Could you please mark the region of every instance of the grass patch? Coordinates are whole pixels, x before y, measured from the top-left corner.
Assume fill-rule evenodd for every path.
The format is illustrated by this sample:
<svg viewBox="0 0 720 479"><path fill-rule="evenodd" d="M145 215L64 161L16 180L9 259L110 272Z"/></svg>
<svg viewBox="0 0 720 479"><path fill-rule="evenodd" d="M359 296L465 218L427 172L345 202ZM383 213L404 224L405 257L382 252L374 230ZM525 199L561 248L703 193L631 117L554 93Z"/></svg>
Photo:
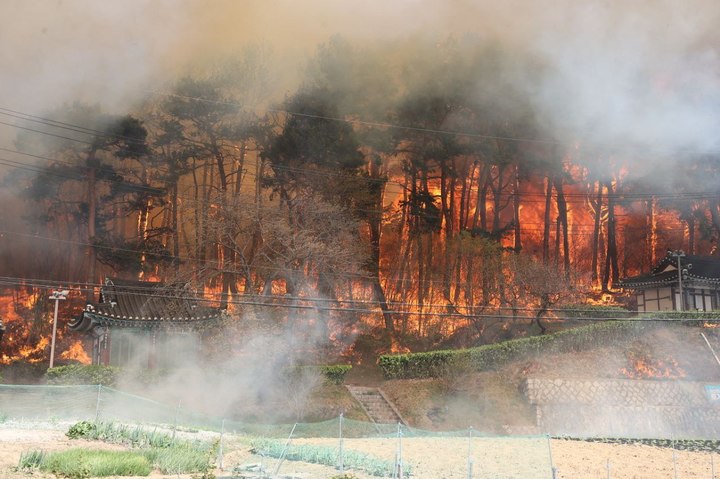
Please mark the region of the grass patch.
<svg viewBox="0 0 720 479"><path fill-rule="evenodd" d="M35 451L25 454L21 457L19 468L24 469L31 469L36 468L42 471L73 479L82 479L90 477L129 476L148 476L152 470L151 462L141 453L130 451L105 451L81 449L73 449L65 451L50 453L46 453Z"/></svg>
<svg viewBox="0 0 720 479"><path fill-rule="evenodd" d="M206 472L211 469L216 450L216 444L202 441L191 441L175 438L167 433L144 429L139 426L134 427L110 423L95 423L83 421L73 425L66 434L69 438L76 439L80 438L124 445L138 449L136 453L141 455L155 468L166 474L172 474Z"/></svg>
<svg viewBox="0 0 720 479"><path fill-rule="evenodd" d="M257 439L250 442L254 453L275 458L281 458L285 452L285 459L291 461L299 461L336 467L339 463L340 453L337 447L322 446L307 444L286 446L284 441L267 439ZM394 469L394 462L380 459L371 455L345 449L343 453L343 462L345 467L364 471L374 476L391 477ZM408 477L411 473L409 465L405 465L404 472Z"/></svg>
<svg viewBox="0 0 720 479"><path fill-rule="evenodd" d="M206 472L211 469L211 465L214 455L214 449L204 450L200 450L186 446L174 446L167 448L155 448L143 449L139 451L153 466L164 474L173 474Z"/></svg>

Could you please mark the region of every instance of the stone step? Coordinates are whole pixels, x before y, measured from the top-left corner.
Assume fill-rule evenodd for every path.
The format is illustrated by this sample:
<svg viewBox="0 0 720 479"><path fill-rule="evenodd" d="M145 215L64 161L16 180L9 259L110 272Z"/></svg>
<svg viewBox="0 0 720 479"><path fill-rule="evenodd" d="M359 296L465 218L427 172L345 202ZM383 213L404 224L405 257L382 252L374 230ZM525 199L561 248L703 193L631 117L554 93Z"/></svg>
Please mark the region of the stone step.
<svg viewBox="0 0 720 479"><path fill-rule="evenodd" d="M364 387L358 386L346 385L347 388L353 396L361 405L366 413L374 423L391 423L404 422L393 407L388 402L377 388Z"/></svg>

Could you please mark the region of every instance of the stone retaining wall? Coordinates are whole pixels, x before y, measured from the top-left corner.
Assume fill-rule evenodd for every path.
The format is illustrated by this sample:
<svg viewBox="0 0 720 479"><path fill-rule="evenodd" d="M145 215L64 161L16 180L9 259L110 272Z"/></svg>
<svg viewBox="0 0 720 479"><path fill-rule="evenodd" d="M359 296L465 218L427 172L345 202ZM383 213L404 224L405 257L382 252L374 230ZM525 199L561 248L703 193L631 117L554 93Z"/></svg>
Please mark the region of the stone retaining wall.
<svg viewBox="0 0 720 479"><path fill-rule="evenodd" d="M720 404L709 401L705 389L706 383L689 381L627 380L600 379L594 380L548 379L530 378L523 383L522 390L530 403L535 406L537 426L544 432L554 435L593 436L704 438L720 439Z"/></svg>

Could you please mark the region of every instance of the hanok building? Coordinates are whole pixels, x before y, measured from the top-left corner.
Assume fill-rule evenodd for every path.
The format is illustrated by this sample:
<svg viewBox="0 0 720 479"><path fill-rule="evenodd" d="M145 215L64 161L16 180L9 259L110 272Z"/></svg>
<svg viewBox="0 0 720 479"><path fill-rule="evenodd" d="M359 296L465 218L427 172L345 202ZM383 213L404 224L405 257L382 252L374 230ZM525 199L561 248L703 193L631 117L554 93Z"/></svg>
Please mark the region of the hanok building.
<svg viewBox="0 0 720 479"><path fill-rule="evenodd" d="M686 255L681 252L670 252L654 267L650 273L624 279L620 283L621 287L628 290L634 290L637 303L638 312L673 311L714 311L720 309L720 258L704 256Z"/></svg>
<svg viewBox="0 0 720 479"><path fill-rule="evenodd" d="M198 330L224 318L224 310L201 306L199 300L182 289L167 288L163 283L108 279L100 290L99 303L88 304L82 313L68 324L71 330L86 333L92 338L92 363L100 365L127 366L154 368L167 368L177 364L180 359L193 357L198 347Z"/></svg>

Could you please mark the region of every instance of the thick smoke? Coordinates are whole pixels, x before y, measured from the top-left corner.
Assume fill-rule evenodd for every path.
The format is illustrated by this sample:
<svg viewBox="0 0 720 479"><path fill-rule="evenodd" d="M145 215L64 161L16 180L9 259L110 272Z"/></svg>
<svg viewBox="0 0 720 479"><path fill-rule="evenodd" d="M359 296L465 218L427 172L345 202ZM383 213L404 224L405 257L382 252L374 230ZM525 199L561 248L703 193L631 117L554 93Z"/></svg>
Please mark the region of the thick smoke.
<svg viewBox="0 0 720 479"><path fill-rule="evenodd" d="M461 38L467 35L500 45L510 64L521 63L497 76L503 81L491 88L495 98L529 105L547 135L563 143L597 147L601 160L613 151L653 152L651 156L674 158L679 154L717 149L720 100L718 41L719 3L711 0L590 1L457 1L449 2L412 0L351 2L332 0L293 1L235 0L131 0L123 1L65 0L38 2L4 0L0 6L1 107L38 115L77 100L98 105L113 113L126 113L154 91L166 89L178 78L190 72L203 75L204 69L240 52L248 44L267 44L274 53L275 99L291 94L301 81L303 67L320 44L339 34L360 47L366 45L379 55L377 71L401 58L423 58L427 46L450 37ZM163 383L165 394L185 394L191 389L217 401L217 410L231 410L233 401L248 403L267 400L264 379L276 380L267 371L276 371L292 337L269 335L250 338L227 369L244 372L229 378L198 369L175 382L177 389ZM420 64L413 70L413 82L420 83L438 70L437 65ZM18 130L0 124L0 144L10 148ZM483 78L470 79L484 95Z"/></svg>
<svg viewBox="0 0 720 479"><path fill-rule="evenodd" d="M320 44L338 34L358 44L388 45L398 41L422 49L427 44L420 39L438 39L469 34L501 43L504 52L519 52L542 65L542 71L525 78L509 78L507 82L523 87L538 116L559 140L616 148L624 146L653 149L671 155L679 150L707 150L716 148L717 111L720 94L717 22L720 6L709 0L675 2L670 0L630 2L613 1L536 3L520 1L502 2L479 1L443 2L408 0L393 2L372 1L359 4L323 0L307 2L279 1L155 1L99 2L76 0L37 3L13 0L2 5L0 55L5 61L0 75L6 106L28 112L45 111L78 99L114 110L131 104L188 71L197 71L217 60L235 54L250 43L271 45L276 57L277 97L290 93L301 77L301 66ZM398 52L389 46L388 55Z"/></svg>

